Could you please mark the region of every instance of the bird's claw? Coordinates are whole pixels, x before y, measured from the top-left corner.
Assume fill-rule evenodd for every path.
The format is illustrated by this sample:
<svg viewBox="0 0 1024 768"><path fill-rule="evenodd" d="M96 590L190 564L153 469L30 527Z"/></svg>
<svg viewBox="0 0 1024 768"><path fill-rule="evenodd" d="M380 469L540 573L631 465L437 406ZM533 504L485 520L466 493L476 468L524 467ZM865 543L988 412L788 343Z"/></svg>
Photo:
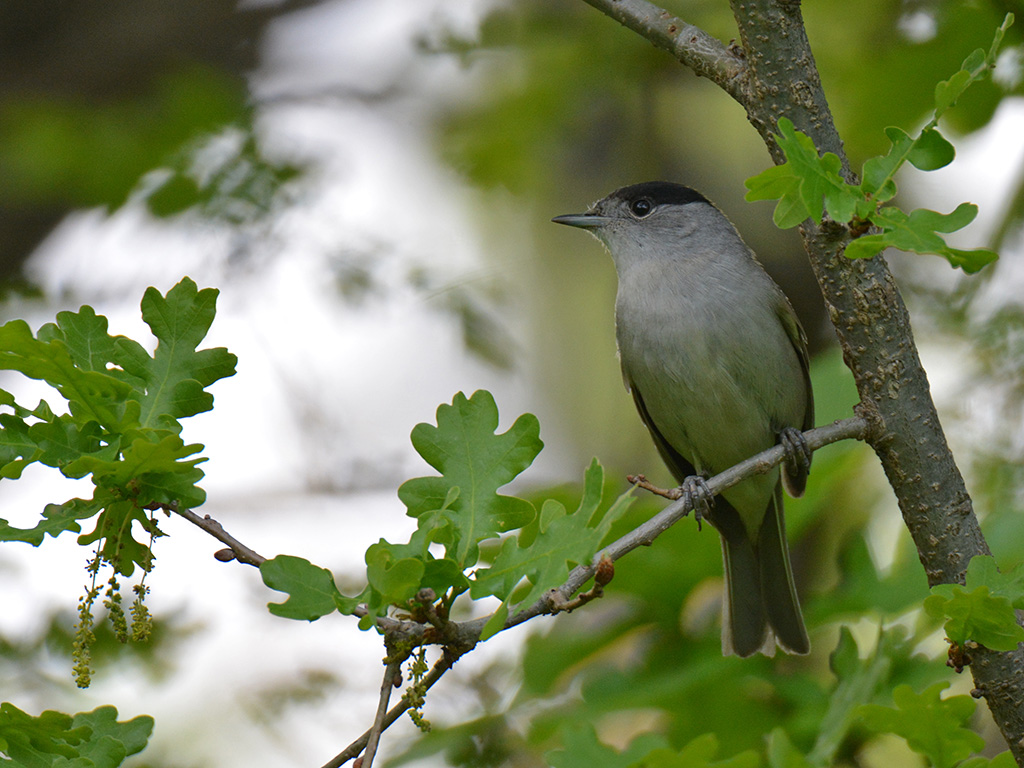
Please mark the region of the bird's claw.
<svg viewBox="0 0 1024 768"><path fill-rule="evenodd" d="M693 510L699 532L701 529L703 520L709 517L714 501L714 497L705 479L698 475L691 475L683 480L679 488L679 493L685 504Z"/></svg>
<svg viewBox="0 0 1024 768"><path fill-rule="evenodd" d="M799 430L788 426L779 432L779 440L785 452L785 460L793 475L809 471L812 453L808 445L804 434Z"/></svg>

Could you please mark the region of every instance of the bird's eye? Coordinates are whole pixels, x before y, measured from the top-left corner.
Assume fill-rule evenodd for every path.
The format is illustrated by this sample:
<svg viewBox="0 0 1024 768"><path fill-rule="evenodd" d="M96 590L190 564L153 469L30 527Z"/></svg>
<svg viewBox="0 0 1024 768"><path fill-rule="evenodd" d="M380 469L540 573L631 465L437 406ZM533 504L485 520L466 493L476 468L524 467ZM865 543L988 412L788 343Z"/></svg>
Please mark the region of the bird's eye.
<svg viewBox="0 0 1024 768"><path fill-rule="evenodd" d="M632 202L629 207L630 210L633 215L639 218L645 217L651 213L654 207L652 201L646 198L642 198Z"/></svg>

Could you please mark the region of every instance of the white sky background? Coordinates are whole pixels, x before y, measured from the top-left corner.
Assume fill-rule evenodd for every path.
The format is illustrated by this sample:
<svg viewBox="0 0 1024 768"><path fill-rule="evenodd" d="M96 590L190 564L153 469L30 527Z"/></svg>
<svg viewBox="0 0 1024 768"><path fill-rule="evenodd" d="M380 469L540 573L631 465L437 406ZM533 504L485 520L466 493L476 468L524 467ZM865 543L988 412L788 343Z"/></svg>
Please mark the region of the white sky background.
<svg viewBox="0 0 1024 768"><path fill-rule="evenodd" d="M47 241L31 266L50 301L8 308L37 327L59 310L89 303L111 320L111 332L146 339L137 304L147 285L166 291L185 274L221 289L218 316L205 346L226 346L240 357L237 376L215 384L216 410L185 422L185 440L205 443L208 503L201 509L266 557L286 553L304 556L341 574L358 574L365 549L380 537L404 542L414 527L394 493L402 478L433 472L410 449L408 433L458 390L492 389L502 412L502 430L523 411L545 412L526 375L501 373L467 355L454 320L402 277L412 265L427 264L457 284L494 276L474 212L486 204L506 207L525 258L529 257L528 225L515 227L522 210L471 189L435 159L428 139L431 109L473 87L472 74L447 57L418 55L414 40L437 19L470 31L484 2L436 0L348 0L305 11L277 24L266 42L266 68L253 79L257 98L267 103L262 124L269 147L315 160L316 168L304 184L304 197L255 240L197 220L158 222L131 205L110 218L89 211L72 217ZM157 720L147 757L173 766L319 766L365 729L375 707L383 650L375 633L360 633L351 621L335 615L310 625L273 618L263 607L272 595L252 568L212 560L217 543L176 518L162 523L172 537L159 541L150 602L153 613L177 612L201 628L185 643L169 676L160 682L139 674L101 672L91 689L27 701L8 691L2 697L33 713L45 707L81 712L106 703L117 705L122 720L146 712ZM83 555L68 534L36 551L13 544L0 550L0 576L15 587L0 591L0 632L31 633L45 608L73 606L85 577ZM1010 183L991 178L993 168L1019 169L1020 162L992 164L987 154L999 139L1019 148L1024 109L1009 103L989 131L958 143L959 158L949 175L913 174L950 198L945 211L970 198L986 211L999 211L999 191ZM44 504L89 491L59 487L49 471L32 473L37 481L0 484L0 510L13 524L29 525ZM495 658L513 656L522 632L491 640L459 665L430 695L426 716L441 720L460 707L458 682ZM332 263L348 252L379 258L387 290L356 305L339 303ZM310 706L273 710L269 694L319 668L333 671L344 684ZM555 435L543 435L549 444L535 467L544 480L565 478ZM942 382L943 360L924 349L933 380ZM67 681L71 673L61 658L48 670L54 681ZM398 86L396 99L362 98ZM974 245L984 240L981 221L971 229ZM518 334L514 302L505 318Z"/></svg>

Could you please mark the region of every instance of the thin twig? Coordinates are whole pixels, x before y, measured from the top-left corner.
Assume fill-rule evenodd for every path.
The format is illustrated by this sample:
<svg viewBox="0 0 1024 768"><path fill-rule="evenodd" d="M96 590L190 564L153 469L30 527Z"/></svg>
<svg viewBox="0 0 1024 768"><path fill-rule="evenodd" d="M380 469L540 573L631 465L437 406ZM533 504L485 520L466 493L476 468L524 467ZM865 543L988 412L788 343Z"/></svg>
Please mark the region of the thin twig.
<svg viewBox="0 0 1024 768"><path fill-rule="evenodd" d="M446 647L441 656L431 669L429 673L423 677L420 685L424 691L429 690L454 664L469 648L458 650ZM365 749L370 737L369 729L345 749L325 764L322 768L338 768L359 755ZM389 727L411 707L404 698L388 711L382 722L382 731Z"/></svg>
<svg viewBox="0 0 1024 768"><path fill-rule="evenodd" d="M616 561L638 547L648 545L677 522L688 515L692 506L684 500L678 500L668 505L650 519L594 555L591 562ZM595 573L595 565L579 565L571 571L566 581L560 586L550 590L540 600L509 617L502 631L514 627L539 615L557 613L560 605L570 605L569 600ZM776 445L708 479L706 483L714 496L750 477L768 473L785 459L785 449L780 445ZM809 449L814 451L833 443L848 439L865 440L872 426L867 418L856 416L802 433ZM458 637L461 643L476 642L490 615L465 622L452 622L446 627L445 638ZM426 642L432 627L404 622L400 630L404 640Z"/></svg>
<svg viewBox="0 0 1024 768"><path fill-rule="evenodd" d="M367 734L367 741L363 756L361 768L371 768L384 726L391 694L397 680L401 679L401 665L404 660L403 656L397 655L392 651L385 669L384 676L381 686L377 711L372 725Z"/></svg>
<svg viewBox="0 0 1024 768"><path fill-rule="evenodd" d="M640 546L648 545L677 522L689 514L692 505L680 499L670 504L646 522L596 554L592 559L595 564L605 558L615 561ZM776 445L708 479L706 483L713 494L717 495L747 478L769 472L785 459L785 451L781 445ZM847 439L863 440L867 436L869 426L866 418L852 417L827 426L816 428L803 433L808 446L812 451L832 443ZM594 575L595 567L591 565L580 565L573 570L564 584L557 589L566 600ZM505 628L509 628L548 610L550 600L542 600L510 617Z"/></svg>
<svg viewBox="0 0 1024 768"><path fill-rule="evenodd" d="M175 509L164 506L163 508L175 513L192 523L223 543L227 545L228 550L222 550L215 555L220 560L229 560L234 559L241 563L258 567L267 559L243 544L225 531L222 525L208 515L201 517L189 509Z"/></svg>

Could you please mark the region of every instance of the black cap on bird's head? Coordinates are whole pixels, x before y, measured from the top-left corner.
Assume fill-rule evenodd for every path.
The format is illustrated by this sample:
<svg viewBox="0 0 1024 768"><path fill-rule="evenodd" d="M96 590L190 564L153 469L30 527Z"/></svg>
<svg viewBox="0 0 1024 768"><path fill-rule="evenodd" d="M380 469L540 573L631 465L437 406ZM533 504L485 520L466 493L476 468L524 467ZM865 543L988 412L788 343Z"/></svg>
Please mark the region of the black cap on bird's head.
<svg viewBox="0 0 1024 768"><path fill-rule="evenodd" d="M553 222L586 229L597 229L608 223L610 218L605 214L605 208L610 205L624 204L635 218L643 218L657 207L667 205L684 205L692 203L710 203L699 191L679 184L662 181L650 181L619 188L593 205L587 213L558 216L552 219Z"/></svg>
<svg viewBox="0 0 1024 768"><path fill-rule="evenodd" d="M657 181L651 181L623 187L611 193L608 197L617 199L630 203L645 199L656 205L683 205L696 202L709 202L700 192L689 187L671 182Z"/></svg>

